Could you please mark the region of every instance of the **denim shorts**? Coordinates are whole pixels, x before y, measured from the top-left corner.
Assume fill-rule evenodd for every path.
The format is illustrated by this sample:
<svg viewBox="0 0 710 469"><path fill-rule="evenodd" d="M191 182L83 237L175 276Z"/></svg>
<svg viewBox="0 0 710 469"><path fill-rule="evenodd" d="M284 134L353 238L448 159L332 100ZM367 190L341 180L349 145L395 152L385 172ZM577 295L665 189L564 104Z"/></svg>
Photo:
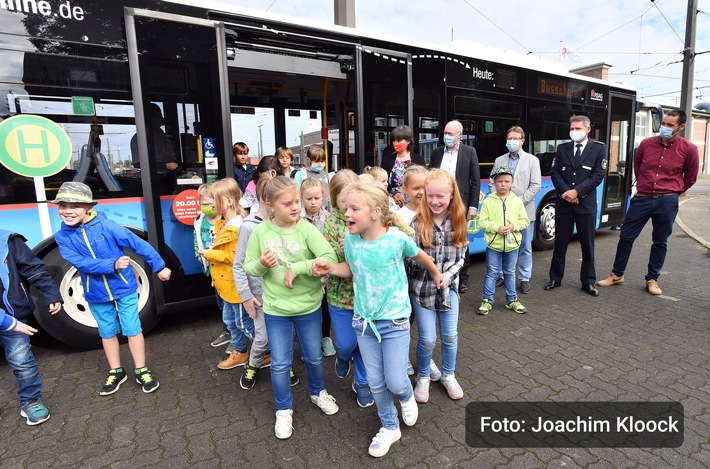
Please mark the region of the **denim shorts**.
<svg viewBox="0 0 710 469"><path fill-rule="evenodd" d="M139 317L138 304L138 294L136 293L114 301L99 303L89 303L89 308L98 325L99 336L104 339L110 338L121 332L124 336L129 337L140 334L142 330Z"/></svg>

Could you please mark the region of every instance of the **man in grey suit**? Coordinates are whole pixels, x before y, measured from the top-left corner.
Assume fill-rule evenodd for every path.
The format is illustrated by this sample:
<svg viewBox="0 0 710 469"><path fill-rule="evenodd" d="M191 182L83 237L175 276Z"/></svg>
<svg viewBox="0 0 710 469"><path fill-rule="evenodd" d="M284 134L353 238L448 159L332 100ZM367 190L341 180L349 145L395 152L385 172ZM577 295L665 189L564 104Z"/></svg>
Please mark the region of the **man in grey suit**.
<svg viewBox="0 0 710 469"><path fill-rule="evenodd" d="M445 126L443 138L444 146L437 147L431 155L430 167L443 169L449 171L455 178L463 203L468 209L467 218L470 220L476 217L480 194L480 173L476 149L460 142L463 131L463 126L459 121L453 120ZM459 274L459 293L465 293L469 290L468 275L468 269L470 262L469 256L466 254L464 265Z"/></svg>
<svg viewBox="0 0 710 469"><path fill-rule="evenodd" d="M491 174L495 173L499 167L509 167L513 172L513 179L512 192L523 201L530 223L528 227L522 231L522 237L518 260L518 277L520 281L520 293L527 294L531 291L530 282L532 270L532 243L535 227L535 207L534 200L541 187L541 173L539 159L524 151L523 146L525 135L523 129L518 126L513 126L507 131L506 147L510 151L496 159ZM494 192L493 182L489 180L489 192Z"/></svg>

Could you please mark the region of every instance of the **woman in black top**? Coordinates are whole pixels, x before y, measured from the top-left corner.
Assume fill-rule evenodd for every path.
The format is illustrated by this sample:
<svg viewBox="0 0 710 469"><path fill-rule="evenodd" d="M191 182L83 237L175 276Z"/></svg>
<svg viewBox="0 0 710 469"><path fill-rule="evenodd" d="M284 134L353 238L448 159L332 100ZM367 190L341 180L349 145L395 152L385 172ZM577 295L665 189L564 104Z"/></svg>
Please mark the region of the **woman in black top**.
<svg viewBox="0 0 710 469"><path fill-rule="evenodd" d="M388 190L394 201L400 208L406 204L403 188L403 174L407 167L413 164L425 166L424 158L420 155L411 152L414 140L413 130L408 125L400 125L391 132L392 145L394 146L394 152L382 157L381 166L388 174Z"/></svg>

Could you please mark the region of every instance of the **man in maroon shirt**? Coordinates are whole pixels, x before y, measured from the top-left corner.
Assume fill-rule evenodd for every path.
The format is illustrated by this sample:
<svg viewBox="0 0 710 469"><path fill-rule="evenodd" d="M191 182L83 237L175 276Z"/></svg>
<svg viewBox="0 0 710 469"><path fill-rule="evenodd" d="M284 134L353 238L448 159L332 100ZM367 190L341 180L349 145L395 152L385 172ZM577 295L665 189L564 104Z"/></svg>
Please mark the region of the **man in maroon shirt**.
<svg viewBox="0 0 710 469"><path fill-rule="evenodd" d="M660 137L650 137L642 141L637 150L634 162L637 192L632 199L621 230L612 272L606 279L598 281L599 286L619 285L624 281L624 274L634 242L650 218L653 226L652 241L646 278L646 289L655 296L662 293L657 281L667 253L667 240L671 233L674 221L678 211L679 196L686 192L696 181L699 168L699 160L697 146L678 135L685 127L686 113L679 109L674 109L665 113L660 131Z"/></svg>

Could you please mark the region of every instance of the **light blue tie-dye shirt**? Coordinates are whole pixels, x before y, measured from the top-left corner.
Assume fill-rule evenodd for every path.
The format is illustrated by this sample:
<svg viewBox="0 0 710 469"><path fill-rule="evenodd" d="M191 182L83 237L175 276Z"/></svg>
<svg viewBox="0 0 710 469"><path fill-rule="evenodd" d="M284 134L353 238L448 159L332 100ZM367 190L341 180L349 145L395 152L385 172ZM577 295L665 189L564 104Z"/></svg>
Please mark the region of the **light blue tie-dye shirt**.
<svg viewBox="0 0 710 469"><path fill-rule="evenodd" d="M366 328L368 322L376 320L390 320L410 317L411 307L408 292L408 282L404 265L404 257L415 257L419 250L413 239L394 227L390 227L384 235L376 240L364 240L358 235L345 234L344 243L345 258L352 271L355 297L354 304L354 313L364 319Z"/></svg>

